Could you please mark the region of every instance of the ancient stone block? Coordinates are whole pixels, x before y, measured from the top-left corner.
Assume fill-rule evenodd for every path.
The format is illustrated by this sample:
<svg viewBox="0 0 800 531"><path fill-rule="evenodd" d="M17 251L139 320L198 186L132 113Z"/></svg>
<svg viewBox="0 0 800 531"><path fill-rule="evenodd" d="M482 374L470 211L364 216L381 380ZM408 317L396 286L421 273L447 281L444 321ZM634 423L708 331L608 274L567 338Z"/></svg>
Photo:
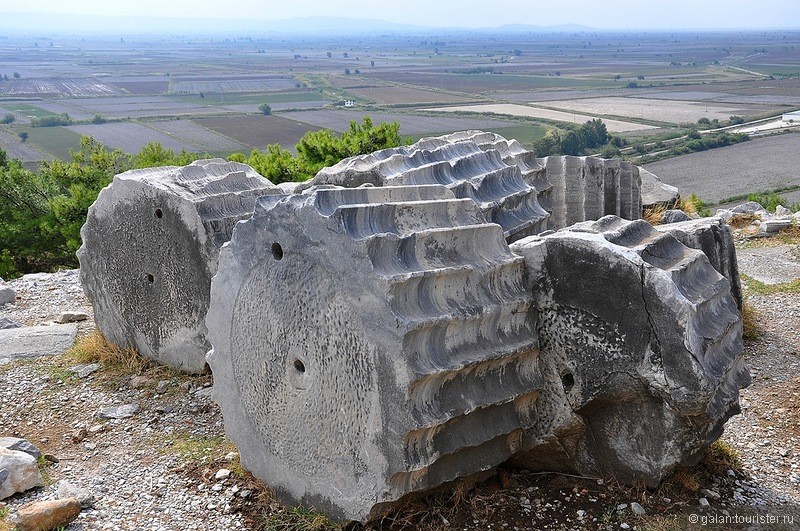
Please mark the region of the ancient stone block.
<svg viewBox="0 0 800 531"><path fill-rule="evenodd" d="M678 188L667 184L662 181L655 175L651 172L640 166L638 169L641 183L642 208L647 208L654 207L658 205L670 208L675 206L680 197Z"/></svg>
<svg viewBox="0 0 800 531"><path fill-rule="evenodd" d="M654 486L679 463L692 463L722 432L724 422L738 411L738 390L749 383L749 375L743 364L740 315L726 279L717 272L702 252L687 248L670 233L660 233L645 221L627 221L612 215L546 236L526 238L511 245L512 250L525 258L538 321L540 352L538 367L545 383L538 399L536 422L524 431L523 449L512 458L515 464L532 469L564 470L585 475L610 475L626 482L643 481Z"/></svg>
<svg viewBox="0 0 800 531"><path fill-rule="evenodd" d="M37 464L36 458L24 451L8 449L4 447L0 447L0 500L7 498L17 493L25 491L43 485L43 480Z"/></svg>
<svg viewBox="0 0 800 531"><path fill-rule="evenodd" d="M238 225L230 243L222 249L218 273L213 279L207 325L213 349L208 358L215 380L213 397L222 408L227 432L239 448L243 465L273 488L286 502L310 504L339 520L364 520L406 495L493 468L515 454L522 442L522 428L531 422L541 386L536 325L525 284L523 260L509 251L501 226L487 222L473 199L456 199L445 186L392 186L318 190L310 194L259 200L253 218Z"/></svg>
<svg viewBox="0 0 800 531"><path fill-rule="evenodd" d="M248 166L219 159L196 161L186 167L167 167L128 171L115 177L111 185L105 188L91 208L81 232L83 244L79 251L81 283L93 305L96 324L107 340L119 346L135 348L142 355L188 372L202 371L209 345L205 337L204 319L208 303L211 276L216 272L219 249L230 238L235 222L251 216L256 196L276 190L272 184Z"/></svg>

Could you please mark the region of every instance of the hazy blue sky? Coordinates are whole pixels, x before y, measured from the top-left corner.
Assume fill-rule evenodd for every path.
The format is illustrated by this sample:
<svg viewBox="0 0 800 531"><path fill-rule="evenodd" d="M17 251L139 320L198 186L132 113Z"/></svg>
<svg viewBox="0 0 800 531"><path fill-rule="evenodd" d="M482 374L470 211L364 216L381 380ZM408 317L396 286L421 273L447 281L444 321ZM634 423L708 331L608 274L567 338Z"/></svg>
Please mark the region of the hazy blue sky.
<svg viewBox="0 0 800 531"><path fill-rule="evenodd" d="M518 23L538 25L551 25L574 23L603 28L633 28L659 29L800 27L800 0L552 0L546 1L458 0L394 0L390 2L355 0L301 0L279 1L236 0L26 0L0 0L0 11L117 15L141 15L170 17L272 19L317 16L331 16L378 19L429 26L464 27L483 27Z"/></svg>

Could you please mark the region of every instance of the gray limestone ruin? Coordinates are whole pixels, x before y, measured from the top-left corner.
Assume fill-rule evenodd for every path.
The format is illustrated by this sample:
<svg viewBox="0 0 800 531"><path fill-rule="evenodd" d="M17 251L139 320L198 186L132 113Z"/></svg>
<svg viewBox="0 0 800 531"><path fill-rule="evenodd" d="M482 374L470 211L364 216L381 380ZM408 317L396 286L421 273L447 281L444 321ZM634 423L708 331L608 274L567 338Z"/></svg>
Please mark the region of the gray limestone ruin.
<svg viewBox="0 0 800 531"><path fill-rule="evenodd" d="M87 220L81 231L83 243L78 252L81 283L94 308L96 325L107 340L124 348L134 348L142 355L188 372L199 372L205 367L205 354L210 347L205 337L204 319L208 304L211 279L216 272L219 249L231 236L235 222L251 216L256 198L274 189L273 185L247 165L212 158L182 167L168 167L133 170L117 175L111 184L103 190L89 210Z"/></svg>
<svg viewBox="0 0 800 531"><path fill-rule="evenodd" d="M284 502L309 504L342 521L374 518L403 497L485 471L507 461L533 470L556 470L656 484L677 465L695 459L720 435L724 421L738 410L738 390L750 380L742 362L741 319L728 284L703 255L640 220L632 222L609 216L543 237L532 236L507 246L500 225L487 223L474 201L454 198L445 186L364 187L348 189L318 189L304 195L261 197L252 218L240 224L221 254L219 271L213 281L207 324L213 349L207 358L215 376L214 397L222 409L227 433L238 446L243 465L275 489Z"/></svg>
<svg viewBox="0 0 800 531"><path fill-rule="evenodd" d="M361 520L379 514L381 507L405 496L499 465L520 449L520 429L528 422L542 383L538 368L538 343L522 258L509 251L500 225L488 223L472 199L456 199L447 187L431 185L318 190L312 194L261 198L251 219L240 224L221 254L219 271L213 280L207 324L213 349L207 358L215 377L214 396L223 412L227 432L239 448L243 465L275 489L284 500L311 504L340 520Z"/></svg>
<svg viewBox="0 0 800 531"><path fill-rule="evenodd" d="M274 186L247 166L219 160L123 173L97 197L82 232L81 279L94 306L97 325L108 340L187 371L200 371L206 358L214 374L213 397L221 407L227 433L239 448L242 464L287 502L309 505L340 521L374 519L398 502L462 478L477 478L505 461L532 470L556 470L654 485L678 465L693 462L720 435L725 421L738 411L738 391L750 381L742 360L740 293L731 229L719 218L654 227L640 219L643 197L639 168L629 163L592 157L537 157L518 143L493 134L469 130L348 159L321 171L308 183Z"/></svg>
<svg viewBox="0 0 800 531"><path fill-rule="evenodd" d="M611 475L624 482L645 482L653 487L678 464L694 462L722 432L724 422L739 411L738 392L751 381L743 360L741 316L727 280L717 272L703 252L688 248L669 232L659 232L643 220L629 222L612 215L595 222L585 222L545 237L531 237L512 244L511 251L524 257L535 308L540 352L538 366L545 384L538 399L535 423L524 431L523 449L512 458L513 464L535 470L561 470L586 475Z"/></svg>

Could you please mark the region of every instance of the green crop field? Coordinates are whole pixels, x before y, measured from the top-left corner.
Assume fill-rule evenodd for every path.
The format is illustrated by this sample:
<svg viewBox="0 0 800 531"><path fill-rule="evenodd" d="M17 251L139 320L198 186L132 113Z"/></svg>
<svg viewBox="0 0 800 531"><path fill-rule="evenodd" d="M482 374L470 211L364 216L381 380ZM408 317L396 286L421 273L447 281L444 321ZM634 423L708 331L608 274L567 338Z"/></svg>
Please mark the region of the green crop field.
<svg viewBox="0 0 800 531"><path fill-rule="evenodd" d="M20 103L12 101L3 101L2 105L5 109L33 118L41 118L51 116L55 116L56 114L38 107L24 103Z"/></svg>
<svg viewBox="0 0 800 531"><path fill-rule="evenodd" d="M28 133L28 142L38 147L42 150L62 160L69 160L70 156L70 150L76 150L80 148L81 135L69 130L64 127L24 127L19 129L20 132L24 131Z"/></svg>

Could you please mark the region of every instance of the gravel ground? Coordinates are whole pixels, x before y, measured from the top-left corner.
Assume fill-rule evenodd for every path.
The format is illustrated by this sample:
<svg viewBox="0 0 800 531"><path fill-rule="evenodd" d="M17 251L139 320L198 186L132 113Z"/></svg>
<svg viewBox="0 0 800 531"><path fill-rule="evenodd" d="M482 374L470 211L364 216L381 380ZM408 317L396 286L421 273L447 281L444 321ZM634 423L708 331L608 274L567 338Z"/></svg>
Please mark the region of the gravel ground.
<svg viewBox="0 0 800 531"><path fill-rule="evenodd" d="M0 367L0 434L25 437L59 461L44 468L47 486L5 500L11 513L28 501L54 498L60 481L66 480L93 493L94 507L86 510L65 530L301 529L297 527L280 527L274 522L298 522L295 512L278 507L255 481L240 469L234 447L224 436L219 408L209 400L211 376L187 377L160 367L133 373L109 366L81 379L68 370L76 361L62 357L14 363ZM702 470L674 476L658 490L630 489L611 481L513 470L501 467L496 475L472 488L460 488L424 498L372 527L398 529L653 529L795 529L800 520L800 293L778 291L772 294L748 296L764 334L758 340L745 342L746 358L754 376L752 386L742 391L742 414L730 420L722 439L739 455L741 467ZM50 275L29 275L10 283L17 291L18 303L0 308L0 315L27 325L46 324L64 310L92 312L77 283L77 271L63 271ZM99 408L137 403L141 412L128 419L98 420ZM90 334L94 326L91 319L80 324L80 335ZM229 477L216 479L219 469L233 470ZM737 517L752 523L733 525L730 519ZM794 523L781 523L783 518L794 518ZM757 245L774 245L761 239ZM307 529L329 529L324 525Z"/></svg>

